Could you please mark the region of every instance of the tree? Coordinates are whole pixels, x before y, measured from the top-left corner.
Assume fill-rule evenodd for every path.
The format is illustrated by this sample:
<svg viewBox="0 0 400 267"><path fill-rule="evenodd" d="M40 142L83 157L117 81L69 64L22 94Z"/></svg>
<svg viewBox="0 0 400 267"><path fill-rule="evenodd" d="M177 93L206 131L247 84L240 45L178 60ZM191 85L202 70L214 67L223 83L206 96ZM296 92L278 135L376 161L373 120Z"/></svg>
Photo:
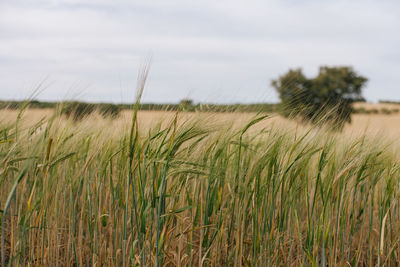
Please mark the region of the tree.
<svg viewBox="0 0 400 267"><path fill-rule="evenodd" d="M179 106L182 110L187 111L194 111L195 109L195 108L193 100L189 99L183 99L179 102Z"/></svg>
<svg viewBox="0 0 400 267"><path fill-rule="evenodd" d="M351 113L353 112L352 103L363 100L361 92L368 79L358 74L350 67L328 67L324 66L319 68L319 73L315 78L309 79L304 76L301 69L290 70L276 80L272 80L272 85L277 91L280 97L283 115L287 116L299 117L306 121L317 122L325 122L332 123L340 128L347 122L351 122Z"/></svg>

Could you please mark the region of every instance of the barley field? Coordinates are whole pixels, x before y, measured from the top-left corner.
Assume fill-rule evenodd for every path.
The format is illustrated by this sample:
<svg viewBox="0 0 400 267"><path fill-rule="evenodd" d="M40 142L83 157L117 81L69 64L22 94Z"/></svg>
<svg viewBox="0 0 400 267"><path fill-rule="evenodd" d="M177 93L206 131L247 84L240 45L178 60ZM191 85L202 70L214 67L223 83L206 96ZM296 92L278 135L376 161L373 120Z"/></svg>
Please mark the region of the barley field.
<svg viewBox="0 0 400 267"><path fill-rule="evenodd" d="M0 164L1 266L276 266L397 266L400 261L399 151L400 115L354 115L352 123L339 134L320 127L307 126L284 119L274 114L230 113L204 113L125 111L119 118L109 120L93 114L78 122L63 117L55 110L19 110L0 110Z"/></svg>

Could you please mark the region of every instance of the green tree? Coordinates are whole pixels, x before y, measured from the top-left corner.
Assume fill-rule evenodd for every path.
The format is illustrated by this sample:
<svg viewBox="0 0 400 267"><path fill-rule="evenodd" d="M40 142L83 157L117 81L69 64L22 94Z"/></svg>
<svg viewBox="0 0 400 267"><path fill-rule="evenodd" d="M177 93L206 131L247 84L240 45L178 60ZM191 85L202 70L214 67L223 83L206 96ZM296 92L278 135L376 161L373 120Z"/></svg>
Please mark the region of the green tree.
<svg viewBox="0 0 400 267"><path fill-rule="evenodd" d="M287 73L272 81L272 85L277 91L281 100L281 110L283 115L288 116L299 117L306 121L331 123L340 128L347 122L351 122L351 113L353 112L352 103L363 100L362 95L362 90L368 80L354 71L352 67L325 67L320 67L319 74L314 78L310 79L305 77L301 69L289 70Z"/></svg>
<svg viewBox="0 0 400 267"><path fill-rule="evenodd" d="M179 102L179 106L182 110L187 111L193 111L195 110L195 106L193 100L189 99L183 99Z"/></svg>

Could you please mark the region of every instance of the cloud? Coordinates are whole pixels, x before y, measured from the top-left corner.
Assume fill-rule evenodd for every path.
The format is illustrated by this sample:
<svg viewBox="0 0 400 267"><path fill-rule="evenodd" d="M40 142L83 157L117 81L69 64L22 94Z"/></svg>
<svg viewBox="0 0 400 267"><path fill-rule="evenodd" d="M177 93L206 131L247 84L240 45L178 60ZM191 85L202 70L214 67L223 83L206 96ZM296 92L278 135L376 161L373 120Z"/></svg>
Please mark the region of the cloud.
<svg viewBox="0 0 400 267"><path fill-rule="evenodd" d="M34 85L46 76L51 84L41 95L42 99L59 100L66 96L77 95L84 100L126 102L133 98L136 75L141 59L151 52L153 59L151 74L143 100L150 102L176 102L189 95L197 101L218 102L244 102L277 101L276 95L269 85L270 80L292 67L303 67L307 75L314 75L320 65L352 65L362 74L371 79L365 94L369 100L388 99L400 99L400 92L397 90L400 53L398 49L400 41L397 31L400 25L400 19L397 15L400 7L396 1L316 1L312 0L298 1L289 0L277 1L199 1L195 3L174 0L162 1L126 1L81 0L45 1L10 0L0 3L0 98L22 98L28 96Z"/></svg>

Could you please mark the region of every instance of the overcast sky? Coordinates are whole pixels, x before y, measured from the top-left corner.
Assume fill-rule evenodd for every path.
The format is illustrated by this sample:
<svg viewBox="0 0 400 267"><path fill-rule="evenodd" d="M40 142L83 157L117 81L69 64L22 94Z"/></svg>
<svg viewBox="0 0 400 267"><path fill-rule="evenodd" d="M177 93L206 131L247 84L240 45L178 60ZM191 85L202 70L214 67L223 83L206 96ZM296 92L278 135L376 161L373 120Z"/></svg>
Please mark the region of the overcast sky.
<svg viewBox="0 0 400 267"><path fill-rule="evenodd" d="M320 65L351 65L361 74L370 79L363 95L370 101L385 99L400 100L400 0L394 0L268 0L260 1L210 0L194 1L162 0L158 1L112 0L1 0L0 5L0 99L19 99L29 97L36 86L43 81L42 90L38 99L47 100L76 99L90 101L117 102L129 102L133 101L138 68L142 60L151 54L152 60L150 75L144 95L143 102L176 102L183 98L190 98L198 102L274 102L278 100L270 81L292 68L301 67L310 77L316 74Z"/></svg>

